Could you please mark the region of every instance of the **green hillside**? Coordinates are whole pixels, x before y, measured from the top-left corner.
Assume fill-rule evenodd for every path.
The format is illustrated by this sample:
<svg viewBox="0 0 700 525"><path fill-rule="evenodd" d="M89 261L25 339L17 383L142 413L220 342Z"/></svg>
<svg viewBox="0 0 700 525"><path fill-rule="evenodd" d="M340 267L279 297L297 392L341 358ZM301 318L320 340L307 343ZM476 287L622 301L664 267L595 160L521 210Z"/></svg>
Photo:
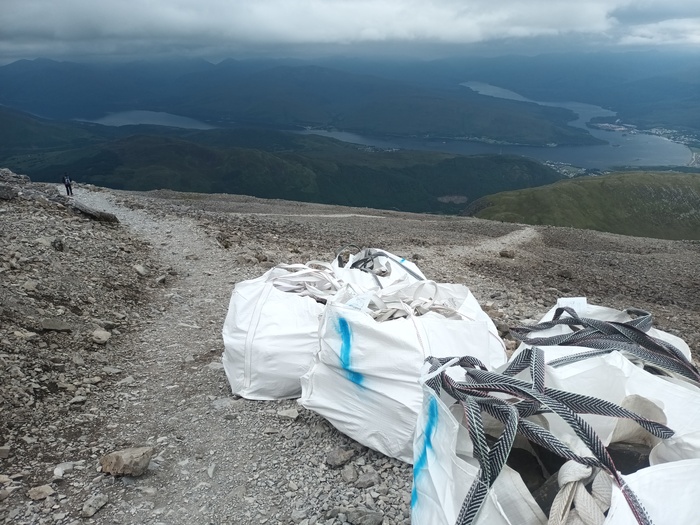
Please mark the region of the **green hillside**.
<svg viewBox="0 0 700 525"><path fill-rule="evenodd" d="M520 157L483 155L466 157L439 153L405 151L397 152L367 152L334 140L317 137L307 145L307 137L300 136L292 148L272 152L233 145L214 147L178 138L135 135L86 148L32 155L29 162L19 162L11 158L1 162L15 171L20 171L39 181L55 181L63 171L68 171L76 181L129 190L146 190L164 188L180 191L245 194L260 197L424 212L457 213L469 202L490 193L551 183L560 177L555 171L534 161Z"/></svg>
<svg viewBox="0 0 700 525"><path fill-rule="evenodd" d="M0 165L28 175L35 181L57 182L64 171L69 172L75 181L114 188L139 191L163 188L189 192L245 194L261 197L422 212L457 213L468 203L492 193L552 183L560 178L559 174L547 166L523 157L499 155L464 156L424 151L379 151L318 136L252 129L196 131L146 126L110 128L65 123L66 133L55 138L55 124L33 118L33 132L24 140L0 147ZM59 137L65 137L68 142L61 144Z"/></svg>
<svg viewBox="0 0 700 525"><path fill-rule="evenodd" d="M95 138L93 133L74 124L68 123L51 122L31 116L27 114L0 107L0 152L9 150L30 151L38 149L56 147L65 147L93 142Z"/></svg>
<svg viewBox="0 0 700 525"><path fill-rule="evenodd" d="M669 172L627 172L595 177L585 177L562 181L546 186L502 193L485 197L471 204L464 213L480 218L537 225L568 226L636 236L672 239L700 239L700 174Z"/></svg>

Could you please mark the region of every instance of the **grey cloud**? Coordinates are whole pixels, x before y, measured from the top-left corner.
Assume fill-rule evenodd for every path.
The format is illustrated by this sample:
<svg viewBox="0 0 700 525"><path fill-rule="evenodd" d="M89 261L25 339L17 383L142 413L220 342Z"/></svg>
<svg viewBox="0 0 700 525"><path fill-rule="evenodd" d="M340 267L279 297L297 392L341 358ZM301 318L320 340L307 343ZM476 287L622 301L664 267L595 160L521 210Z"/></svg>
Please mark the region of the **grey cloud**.
<svg viewBox="0 0 700 525"><path fill-rule="evenodd" d="M661 20L673 13L679 18L688 13L696 14L700 9L689 2L657 0L643 2L628 0L464 0L177 0L1 0L0 11L3 27L0 36L0 58L32 56L178 54L193 55L222 54L226 55L271 53L280 49L288 53L295 49L319 50L323 48L351 50L353 46L392 49L428 49L432 52L457 46L474 46L515 44L526 47L540 40L559 39L560 47L585 35L581 40L593 44L633 43L645 33L638 24ZM663 40L645 40L656 43Z"/></svg>
<svg viewBox="0 0 700 525"><path fill-rule="evenodd" d="M653 24L669 20L696 18L700 18L700 4L696 0L688 1L669 0L664 2L652 1L635 2L612 10L611 14L618 22L624 26L633 26Z"/></svg>

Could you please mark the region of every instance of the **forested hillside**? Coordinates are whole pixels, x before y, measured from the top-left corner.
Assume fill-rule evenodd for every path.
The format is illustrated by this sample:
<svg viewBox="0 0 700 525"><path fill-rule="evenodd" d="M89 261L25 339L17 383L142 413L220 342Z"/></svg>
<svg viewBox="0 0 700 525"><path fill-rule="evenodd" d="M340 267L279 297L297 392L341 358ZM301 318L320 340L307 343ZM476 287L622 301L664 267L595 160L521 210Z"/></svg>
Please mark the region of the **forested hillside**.
<svg viewBox="0 0 700 525"><path fill-rule="evenodd" d="M381 151L318 136L268 130L248 129L197 131L159 127L137 126L114 128L85 123L59 124L12 112L0 112L8 122L14 119L13 128L27 131L0 148L0 162L39 181L57 182L65 170L78 182L129 190L169 189L207 193L229 193L312 202L438 213L458 213L467 203L491 193L552 183L561 177L553 169L523 157L492 155L465 156L424 151Z"/></svg>

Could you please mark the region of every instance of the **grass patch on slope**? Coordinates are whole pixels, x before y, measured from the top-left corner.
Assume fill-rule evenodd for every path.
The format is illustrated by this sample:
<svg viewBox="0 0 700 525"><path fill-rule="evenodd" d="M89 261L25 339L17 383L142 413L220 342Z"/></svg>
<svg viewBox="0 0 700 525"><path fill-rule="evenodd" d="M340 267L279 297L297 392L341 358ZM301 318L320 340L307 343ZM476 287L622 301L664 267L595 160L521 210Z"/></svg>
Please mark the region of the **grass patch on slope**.
<svg viewBox="0 0 700 525"><path fill-rule="evenodd" d="M472 204L465 213L480 218L537 225L565 226L636 236L670 239L700 239L700 174L668 172L625 172L596 177L585 177L561 181L545 186L501 193L485 197Z"/></svg>

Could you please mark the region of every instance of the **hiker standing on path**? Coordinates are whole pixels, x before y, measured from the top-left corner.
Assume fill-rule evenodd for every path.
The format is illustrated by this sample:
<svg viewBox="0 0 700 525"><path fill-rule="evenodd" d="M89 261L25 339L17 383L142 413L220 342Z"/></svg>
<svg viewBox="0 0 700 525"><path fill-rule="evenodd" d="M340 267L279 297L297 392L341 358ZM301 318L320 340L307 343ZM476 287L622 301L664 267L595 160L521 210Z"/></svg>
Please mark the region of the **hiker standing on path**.
<svg viewBox="0 0 700 525"><path fill-rule="evenodd" d="M64 172L62 179L64 184L66 188L66 193L69 197L73 195L72 186L72 182L67 172Z"/></svg>

